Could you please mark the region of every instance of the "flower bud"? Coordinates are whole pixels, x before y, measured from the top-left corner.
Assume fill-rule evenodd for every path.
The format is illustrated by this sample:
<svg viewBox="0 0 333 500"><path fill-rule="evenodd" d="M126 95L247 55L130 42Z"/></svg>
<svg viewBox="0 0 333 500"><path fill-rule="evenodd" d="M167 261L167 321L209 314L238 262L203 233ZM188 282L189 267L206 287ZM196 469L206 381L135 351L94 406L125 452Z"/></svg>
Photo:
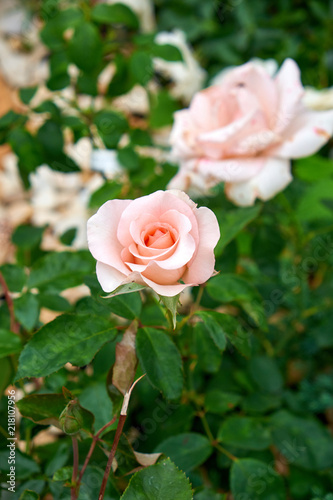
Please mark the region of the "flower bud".
<svg viewBox="0 0 333 500"><path fill-rule="evenodd" d="M83 427L83 419L82 410L79 404L76 400L71 400L62 412L59 418L59 422L62 429L65 433L70 435L75 434Z"/></svg>

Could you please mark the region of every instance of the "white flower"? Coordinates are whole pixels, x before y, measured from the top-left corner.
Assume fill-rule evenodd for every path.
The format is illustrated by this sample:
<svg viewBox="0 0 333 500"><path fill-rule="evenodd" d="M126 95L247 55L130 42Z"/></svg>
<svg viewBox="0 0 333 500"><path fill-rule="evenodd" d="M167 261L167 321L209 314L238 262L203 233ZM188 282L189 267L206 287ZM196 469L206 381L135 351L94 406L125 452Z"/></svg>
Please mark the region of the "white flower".
<svg viewBox="0 0 333 500"><path fill-rule="evenodd" d="M123 169L117 158L117 150L98 149L92 150L91 161L91 170L103 173L107 179L112 179L122 173L123 173Z"/></svg>
<svg viewBox="0 0 333 500"><path fill-rule="evenodd" d="M252 206L256 198L266 201L285 188L292 180L291 159L310 156L320 149L333 135L333 109L318 111L307 107L304 102L304 89L301 82L299 69L295 61L287 59L273 78L262 65L250 62L232 69L225 74L218 84L210 87L196 94L189 108L176 112L175 121L171 135L172 153L180 165L179 173L170 181L168 188L188 190L192 187L204 191L213 185L224 181L226 196L236 204L242 206Z"/></svg>
<svg viewBox="0 0 333 500"><path fill-rule="evenodd" d="M31 18L31 14L28 9L13 0L9 1L5 0L1 0L0 7L0 72L7 82L14 87L23 87L36 85L43 82L47 79L49 74L48 67L48 62L44 59L48 52L46 48L40 43L39 34L40 24L36 18ZM27 52L19 49L25 44L31 46L31 50Z"/></svg>
<svg viewBox="0 0 333 500"><path fill-rule="evenodd" d="M173 45L179 49L182 55L183 61L172 62L159 58L153 58L154 69L174 82L170 92L176 98L183 99L185 103L189 103L195 93L202 89L206 75L206 73L200 66L193 54L192 50L186 41L185 34L179 30L175 30L171 32L159 32L155 38L155 42L161 45L168 44Z"/></svg>
<svg viewBox="0 0 333 500"><path fill-rule="evenodd" d="M84 180L84 174L74 172L67 174L50 169L47 165L42 165L34 173L30 174L30 180L32 187L32 195L31 202L33 210L32 222L39 226L46 224L50 225L55 235L59 237L69 229L76 228L77 232L72 245L75 248L84 248L87 246L86 235L86 223L89 216L88 209L88 205L91 193L100 187L103 183L102 179L97 173L87 181Z"/></svg>
<svg viewBox="0 0 333 500"><path fill-rule="evenodd" d="M273 59L269 59L265 60L258 58L253 58L249 61L253 66L264 69L267 74L272 78L277 72L279 67L277 61ZM215 75L210 81L210 85L220 85L229 72L238 66L229 66Z"/></svg>
<svg viewBox="0 0 333 500"><path fill-rule="evenodd" d="M312 109L320 111L321 110L328 110L333 109L333 87L321 90L317 90L310 87L306 87L305 89L304 102L306 106Z"/></svg>

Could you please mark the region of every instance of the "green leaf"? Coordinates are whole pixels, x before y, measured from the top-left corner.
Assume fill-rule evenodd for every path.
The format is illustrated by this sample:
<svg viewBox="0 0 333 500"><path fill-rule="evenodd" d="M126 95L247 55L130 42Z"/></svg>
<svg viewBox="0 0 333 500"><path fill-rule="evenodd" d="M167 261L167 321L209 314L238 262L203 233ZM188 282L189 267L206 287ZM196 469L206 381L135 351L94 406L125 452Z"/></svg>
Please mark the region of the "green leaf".
<svg viewBox="0 0 333 500"><path fill-rule="evenodd" d="M223 274L210 279L207 284L206 288L209 295L217 301L224 303L235 301L250 301L254 298L257 298L258 294L257 290L250 283L240 276L232 274Z"/></svg>
<svg viewBox="0 0 333 500"><path fill-rule="evenodd" d="M183 61L183 57L181 52L180 51L176 46L169 44L161 44L153 43L150 47L152 53L154 57L157 57L166 60L166 61L175 62Z"/></svg>
<svg viewBox="0 0 333 500"><path fill-rule="evenodd" d="M14 374L13 371L12 364L9 358L7 357L0 358L0 371L1 375L0 380L0 389L1 393L6 389L11 382Z"/></svg>
<svg viewBox="0 0 333 500"><path fill-rule="evenodd" d="M49 166L50 168L54 170L59 171L64 173L79 172L80 170L79 166L68 156L60 152L58 156L56 158L52 159L50 157Z"/></svg>
<svg viewBox="0 0 333 500"><path fill-rule="evenodd" d="M106 319L89 315L74 315L67 313L57 318L40 329L27 344L21 354L19 361L19 367L16 380L25 377L34 377L45 376L58 370L65 364L69 362L76 366L83 366L89 363L102 345L109 341L114 339L117 332L110 327L110 322Z"/></svg>
<svg viewBox="0 0 333 500"><path fill-rule="evenodd" d="M127 121L124 117L117 113L109 111L101 111L94 117L94 122L97 128L106 147L110 149L114 149L117 145L119 141L122 136L128 129L128 125Z"/></svg>
<svg viewBox="0 0 333 500"><path fill-rule="evenodd" d="M132 283L127 283L123 285L121 285L116 289L108 295L101 298L110 298L125 294L127 294L139 291L144 289L147 287L144 285L138 284L134 282L130 282Z"/></svg>
<svg viewBox="0 0 333 500"><path fill-rule="evenodd" d="M34 112L37 113L47 113L56 121L61 118L61 114L60 110L53 101L49 100L45 100L47 101L43 101L40 105L35 108L34 107Z"/></svg>
<svg viewBox="0 0 333 500"><path fill-rule="evenodd" d="M203 321L204 328L217 347L221 352L226 349L226 342L227 344L225 333L223 329L214 316L210 312L202 311L196 312L196 316L200 317Z"/></svg>
<svg viewBox="0 0 333 500"><path fill-rule="evenodd" d="M222 360L221 351L217 349L216 345L210 336L209 337L208 331L204 323L198 322L200 323L196 323L193 329L193 349L196 355L198 367L203 371L209 373L215 373L219 370Z"/></svg>
<svg viewBox="0 0 333 500"><path fill-rule="evenodd" d="M262 391L270 393L277 393L281 391L283 386L283 379L280 372L276 362L273 358L266 356L256 356L250 360L249 365L249 371L253 380L255 381L257 385Z"/></svg>
<svg viewBox="0 0 333 500"><path fill-rule="evenodd" d="M151 101L149 123L150 127L154 129L160 128L169 125L173 124L173 114L178 108L176 101L170 96L168 90L162 90L157 94L150 97Z"/></svg>
<svg viewBox="0 0 333 500"><path fill-rule="evenodd" d="M38 424L47 425L55 425L60 428L59 418L62 414L69 403L63 394L31 394L21 399L17 402L17 406L22 416L29 419ZM76 401L76 407L80 413L81 419L81 428L91 431L94 423L94 417L91 412L81 406Z"/></svg>
<svg viewBox="0 0 333 500"><path fill-rule="evenodd" d="M232 345L244 356L249 357L251 353L251 338L249 333L242 329L240 324L235 317L225 314L219 313L215 311L200 311L195 314L200 317L205 321L208 316L218 323L222 328L223 332Z"/></svg>
<svg viewBox="0 0 333 500"><path fill-rule="evenodd" d="M21 495L19 499L20 500L39 500L40 497L39 494L31 490L25 490Z"/></svg>
<svg viewBox="0 0 333 500"><path fill-rule="evenodd" d="M135 294L125 295L121 294L113 297L105 303L113 313L130 320L136 319L140 314L142 306L141 296L136 292Z"/></svg>
<svg viewBox="0 0 333 500"><path fill-rule="evenodd" d="M260 500L285 500L287 499L283 478L277 474L273 467L259 460L250 458L243 458L233 462L232 464L230 476L231 491L234 498L246 498Z"/></svg>
<svg viewBox="0 0 333 500"><path fill-rule="evenodd" d="M225 444L248 450L263 450L268 448L271 443L271 436L267 427L263 425L259 418L251 417L245 417L231 416L224 420L219 429L218 434L218 440Z"/></svg>
<svg viewBox="0 0 333 500"><path fill-rule="evenodd" d="M77 88L79 93L82 93L93 96L98 96L97 76L94 75L96 74L88 74L87 73L79 75L77 82Z"/></svg>
<svg viewBox="0 0 333 500"><path fill-rule="evenodd" d="M272 416L270 422L272 429L272 433L274 444L285 457L291 463L307 470L322 470L333 466L333 439L331 435L325 427L320 422L313 419L307 419L296 416L284 410L281 410Z"/></svg>
<svg viewBox="0 0 333 500"><path fill-rule="evenodd" d="M87 409L95 416L95 429L98 430L111 420L113 416L113 406L107 392L105 382L99 382L99 381L91 384L83 389L79 396L80 403Z"/></svg>
<svg viewBox="0 0 333 500"><path fill-rule="evenodd" d="M84 276L93 272L95 265L94 261L88 251L83 250L76 252L57 252L51 253L40 259L33 265L28 280L28 288L37 288L41 291L48 293L57 293L62 290L82 284Z"/></svg>
<svg viewBox="0 0 333 500"><path fill-rule="evenodd" d="M21 351L22 347L21 339L18 335L4 329L0 329L0 359L8 355L17 353Z"/></svg>
<svg viewBox="0 0 333 500"><path fill-rule="evenodd" d="M134 81L130 78L128 64L128 60L121 53L117 53L114 59L114 64L116 68L116 72L110 83L107 93L108 97L115 97L126 93L134 86Z"/></svg>
<svg viewBox="0 0 333 500"><path fill-rule="evenodd" d="M212 389L207 392L205 398L205 404L204 404L206 411L211 413L218 414L223 414L234 409L240 403L243 398L240 394L222 391L218 389Z"/></svg>
<svg viewBox="0 0 333 500"><path fill-rule="evenodd" d="M64 89L70 85L70 77L68 73L64 72L65 73L61 73L54 75L53 75L48 79L47 83L47 87L53 92Z"/></svg>
<svg viewBox="0 0 333 500"><path fill-rule="evenodd" d="M136 473L132 478L129 484L121 498L122 500L192 500L193 497L190 483L183 472L179 471L176 466L172 463L170 459L165 459Z"/></svg>
<svg viewBox="0 0 333 500"><path fill-rule="evenodd" d="M25 186L29 186L29 174L35 170L39 166L44 163L44 159L42 149L36 138L23 128L15 128L9 132L8 138L8 142L11 147L13 152L18 156L18 165L21 176Z"/></svg>
<svg viewBox="0 0 333 500"><path fill-rule="evenodd" d="M322 200L331 200L333 191L333 178L326 179L324 178L314 183L313 183L308 187L300 200L296 209L296 216L303 222L314 222L323 219L331 221L332 219L332 212ZM311 206L311 210L309 210L309 206Z"/></svg>
<svg viewBox="0 0 333 500"><path fill-rule="evenodd" d="M40 245L45 227L39 227L27 225L19 225L15 230L12 235L12 242L21 249L26 250L36 247Z"/></svg>
<svg viewBox="0 0 333 500"><path fill-rule="evenodd" d="M278 408L281 404L281 398L276 395L275 393L269 394L258 392L254 392L245 397L242 403L242 408L245 412L250 413L258 413L262 414L270 410Z"/></svg>
<svg viewBox="0 0 333 500"><path fill-rule="evenodd" d="M225 496L219 493L214 492L212 489L204 488L205 489L197 493L195 493L194 498L194 500L225 500Z"/></svg>
<svg viewBox="0 0 333 500"><path fill-rule="evenodd" d="M35 94L38 88L38 86L33 86L35 87L29 87L20 89L19 94L21 100L24 104L28 105L31 100Z"/></svg>
<svg viewBox="0 0 333 500"><path fill-rule="evenodd" d="M179 293L177 296L171 297L160 296L160 298L165 307L170 318L173 329L175 329L177 324L176 316L177 314L177 308L179 301Z"/></svg>
<svg viewBox="0 0 333 500"><path fill-rule="evenodd" d="M51 49L55 51L60 50L64 48L64 44L63 33L67 28L72 28L82 21L84 14L80 9L70 8L62 10L58 10L46 16L47 21L40 33L41 38L45 45L46 45Z"/></svg>
<svg viewBox="0 0 333 500"><path fill-rule="evenodd" d="M22 415L36 423L44 425L55 425L59 427L59 416L64 409L67 403L67 401L62 394L32 394L24 397L16 403L19 410Z"/></svg>
<svg viewBox="0 0 333 500"><path fill-rule="evenodd" d="M75 239L77 234L77 228L70 228L61 235L60 240L64 245L71 246L71 245Z"/></svg>
<svg viewBox="0 0 333 500"><path fill-rule="evenodd" d="M133 129L129 132L130 136L130 141L132 145L147 146L151 146L153 145L151 136L147 130L137 129Z"/></svg>
<svg viewBox="0 0 333 500"><path fill-rule="evenodd" d="M32 330L37 323L39 316L39 304L36 296L28 292L20 297L14 300L14 310L16 318L26 330Z"/></svg>
<svg viewBox="0 0 333 500"><path fill-rule="evenodd" d="M223 250L227 244L235 238L240 231L241 231L251 222L258 216L261 210L262 206L261 204L256 204L255 206L247 208L241 208L222 213L219 219L221 222L221 236L215 250L217 256L221 255Z"/></svg>
<svg viewBox="0 0 333 500"><path fill-rule="evenodd" d="M67 463L70 455L70 445L68 442L64 442L58 441L56 451L52 450L53 451L52 456L48 457L47 464L45 468L45 476L53 476L53 474Z"/></svg>
<svg viewBox="0 0 333 500"><path fill-rule="evenodd" d="M147 373L147 376L152 385L161 391L167 399L176 399L181 396L183 384L182 363L180 354L176 346L164 332L150 328L138 329L136 340L136 348L138 357L143 371Z"/></svg>
<svg viewBox="0 0 333 500"><path fill-rule="evenodd" d="M120 24L125 26L131 29L138 29L139 25L138 19L136 15L130 8L125 5L120 3L118 3L111 5L103 4L99 4L94 7L91 13L93 20L99 23L108 24Z"/></svg>
<svg viewBox="0 0 333 500"><path fill-rule="evenodd" d="M64 481L71 480L72 475L73 471L73 466L66 466L59 469L59 470L55 472L52 479L54 480L52 481L59 481L63 482Z"/></svg>
<svg viewBox="0 0 333 500"><path fill-rule="evenodd" d="M197 433L186 433L173 436L168 438L157 445L154 451L157 452L161 452L170 458L181 470L188 471L204 463L212 453L213 449L207 437Z"/></svg>
<svg viewBox="0 0 333 500"><path fill-rule="evenodd" d="M35 474L40 473L40 468L34 459L17 449L15 451L15 465L16 479L21 480L29 478ZM0 452L0 474L1 482L5 482L9 479L6 475L10 473L9 452L9 448L6 449Z"/></svg>
<svg viewBox="0 0 333 500"><path fill-rule="evenodd" d="M69 46L69 53L72 60L79 68L86 72L90 72L91 71L101 64L102 60L103 46L101 38L98 29L91 23L85 22L80 24L76 27L74 35L70 41Z"/></svg>
<svg viewBox="0 0 333 500"><path fill-rule="evenodd" d="M138 154L131 146L126 146L118 151L118 155L117 156L118 160L126 169L130 171L134 171L138 169L140 165L140 158Z"/></svg>
<svg viewBox="0 0 333 500"><path fill-rule="evenodd" d="M53 311L58 311L65 312L69 311L72 307L70 303L63 297L58 295L39 293L37 297L39 302L40 307L43 307L49 309Z"/></svg>
<svg viewBox="0 0 333 500"><path fill-rule="evenodd" d="M55 76L67 74L67 69L70 62L66 49L61 51L55 52L51 54L49 61L50 66L50 70L52 77L56 77Z"/></svg>
<svg viewBox="0 0 333 500"><path fill-rule="evenodd" d="M37 137L40 143L43 147L46 155L51 158L56 158L60 156L63 150L64 145L64 141L63 134L61 128L58 124L51 120L47 120L38 130Z"/></svg>
<svg viewBox="0 0 333 500"><path fill-rule="evenodd" d="M22 119L22 116L18 114L11 110L7 112L7 113L0 117L0 130L5 130L13 125L17 124L20 119Z"/></svg>
<svg viewBox="0 0 333 500"><path fill-rule="evenodd" d="M239 302L244 310L250 317L256 325L260 326L264 331L268 329L262 300L256 288L241 276L234 274L226 274L217 276L208 281L206 289L209 295L215 300L224 303L234 302Z"/></svg>
<svg viewBox="0 0 333 500"><path fill-rule="evenodd" d="M5 264L0 267L0 271L4 278L8 287L11 292L20 292L25 284L26 280L26 276L25 273L24 268L18 266L14 264Z"/></svg>
<svg viewBox="0 0 333 500"><path fill-rule="evenodd" d="M332 177L332 159L326 158L316 155L313 156L296 160L293 169L299 179L303 180L307 182L312 183L316 182L320 179L326 179Z"/></svg>
<svg viewBox="0 0 333 500"><path fill-rule="evenodd" d="M133 53L129 61L129 69L131 77L135 82L143 86L147 85L152 78L154 72L153 67L151 55L146 52L138 51Z"/></svg>
<svg viewBox="0 0 333 500"><path fill-rule="evenodd" d="M114 199L119 198L120 194L122 190L123 186L113 181L107 181L97 190L92 194L89 203L89 208L98 208L107 201Z"/></svg>

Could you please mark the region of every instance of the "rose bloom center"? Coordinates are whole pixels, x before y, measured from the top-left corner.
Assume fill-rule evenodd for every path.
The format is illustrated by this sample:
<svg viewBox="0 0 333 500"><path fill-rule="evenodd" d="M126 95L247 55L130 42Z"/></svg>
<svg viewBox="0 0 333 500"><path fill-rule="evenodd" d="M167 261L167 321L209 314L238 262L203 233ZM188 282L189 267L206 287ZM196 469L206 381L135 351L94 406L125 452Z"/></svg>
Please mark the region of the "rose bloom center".
<svg viewBox="0 0 333 500"><path fill-rule="evenodd" d="M177 240L178 236L173 228L169 224L161 223L154 223L149 225L142 231L141 235L141 239L145 246L151 248L159 249L163 249L170 248Z"/></svg>

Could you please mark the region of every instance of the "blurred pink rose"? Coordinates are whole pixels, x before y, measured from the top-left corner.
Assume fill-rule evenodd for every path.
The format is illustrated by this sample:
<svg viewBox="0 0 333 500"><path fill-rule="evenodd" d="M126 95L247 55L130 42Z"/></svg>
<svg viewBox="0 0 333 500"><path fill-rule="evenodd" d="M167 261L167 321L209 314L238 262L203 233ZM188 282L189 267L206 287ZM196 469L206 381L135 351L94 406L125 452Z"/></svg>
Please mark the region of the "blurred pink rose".
<svg viewBox="0 0 333 500"><path fill-rule="evenodd" d="M307 108L303 101L304 90L300 80L300 72L296 63L288 58L273 79L263 68L254 63L249 63L229 71L220 84L197 93L188 109L181 110L175 114L175 123L171 134L172 156L180 162L180 170L168 187L203 192L220 182L224 181L227 196L238 205L246 206L252 205L257 197L263 200L267 200L286 187L292 180L290 159L308 156L314 153L327 142L333 132L333 111L313 111Z"/></svg>
<svg viewBox="0 0 333 500"><path fill-rule="evenodd" d="M171 297L176 295L187 287L203 283L211 277L214 271L214 250L220 235L217 219L213 212L205 207L197 208L195 203L182 191L158 191L152 194L133 200L113 200L106 202L88 222L88 246L97 263L97 277L104 291L109 293L122 284L133 282L147 285L160 295Z"/></svg>

